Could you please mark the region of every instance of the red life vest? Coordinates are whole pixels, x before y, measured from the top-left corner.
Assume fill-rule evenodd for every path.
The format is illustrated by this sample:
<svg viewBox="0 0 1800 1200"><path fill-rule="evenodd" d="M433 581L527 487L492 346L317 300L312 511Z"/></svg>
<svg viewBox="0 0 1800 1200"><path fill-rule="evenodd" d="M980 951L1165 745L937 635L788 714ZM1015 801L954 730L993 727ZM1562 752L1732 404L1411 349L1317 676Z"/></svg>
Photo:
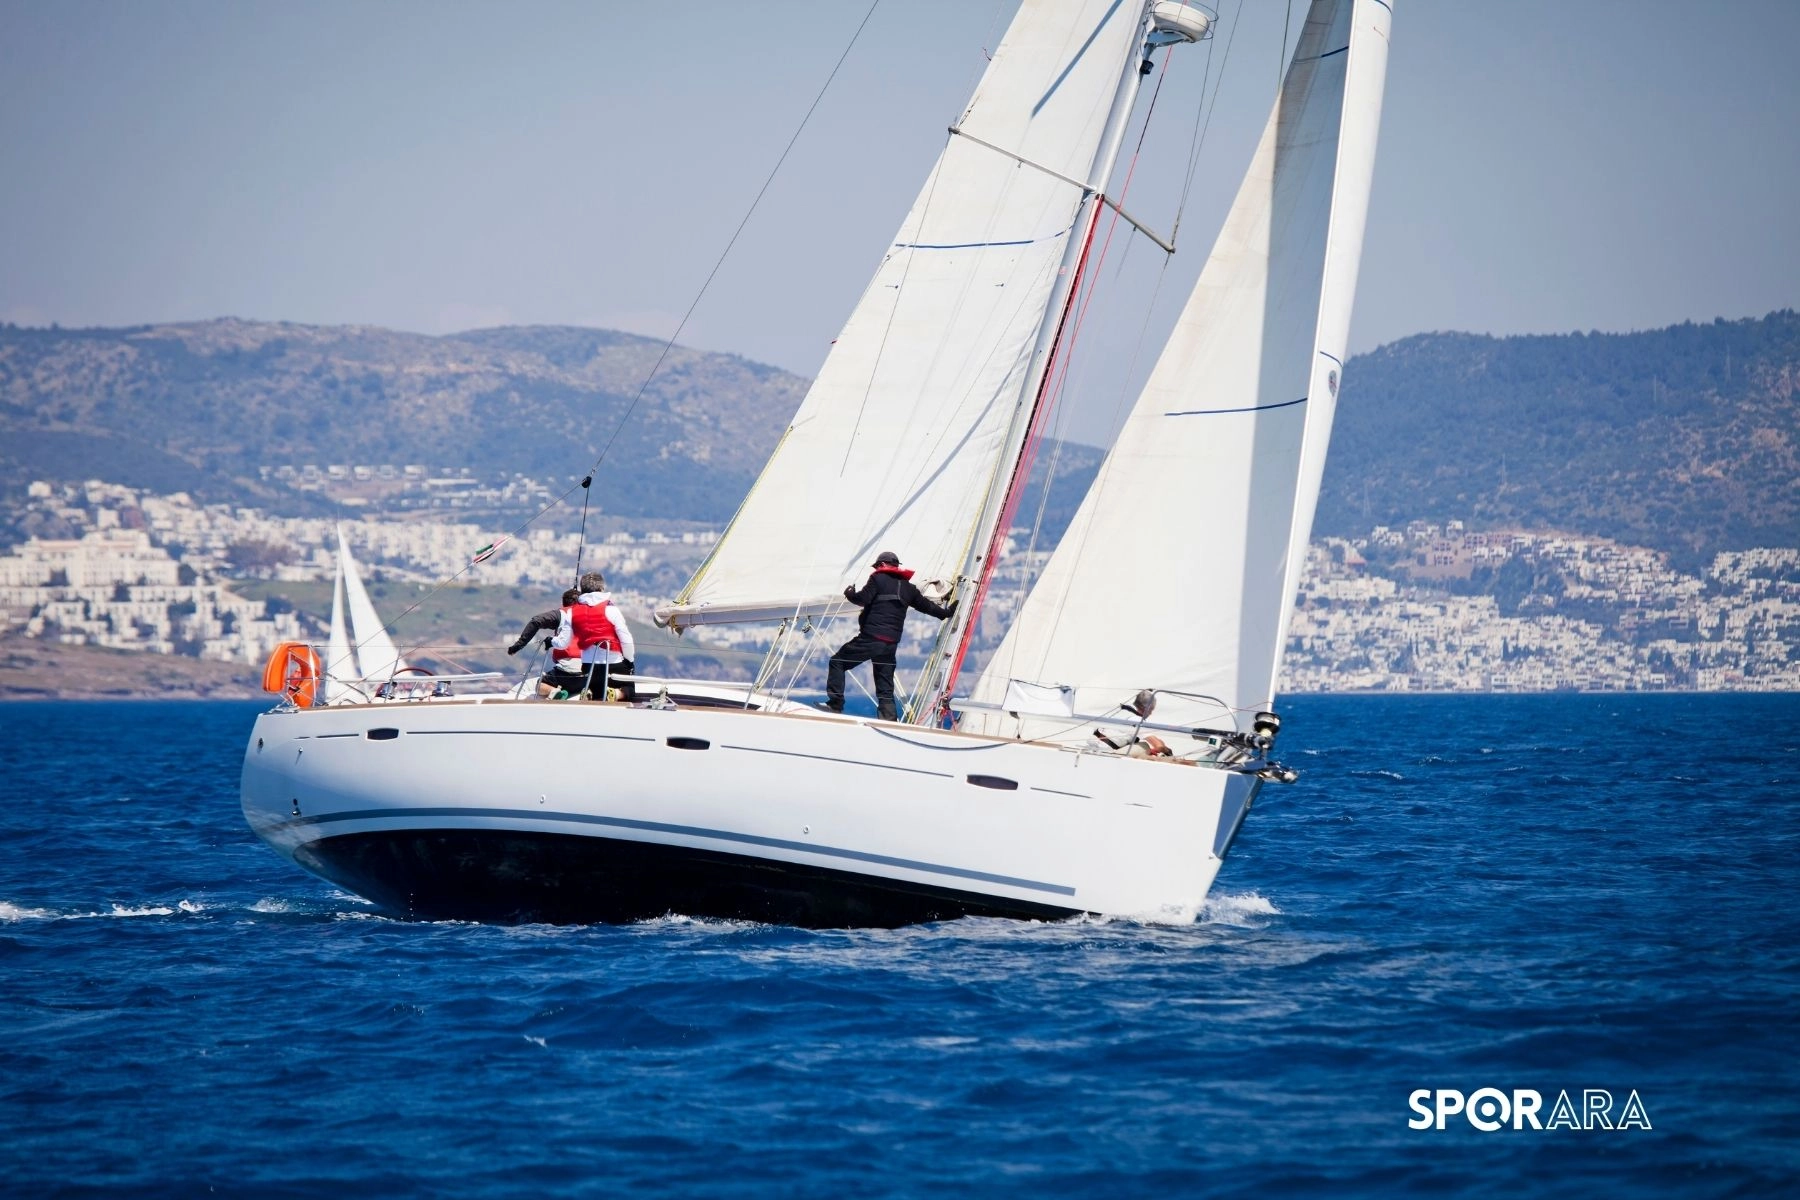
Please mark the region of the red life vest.
<svg viewBox="0 0 1800 1200"><path fill-rule="evenodd" d="M621 648L620 641L616 628L606 615L606 604L593 605L578 603L570 609L573 634L570 647L579 655L581 651L597 646L603 649L618 652Z"/></svg>

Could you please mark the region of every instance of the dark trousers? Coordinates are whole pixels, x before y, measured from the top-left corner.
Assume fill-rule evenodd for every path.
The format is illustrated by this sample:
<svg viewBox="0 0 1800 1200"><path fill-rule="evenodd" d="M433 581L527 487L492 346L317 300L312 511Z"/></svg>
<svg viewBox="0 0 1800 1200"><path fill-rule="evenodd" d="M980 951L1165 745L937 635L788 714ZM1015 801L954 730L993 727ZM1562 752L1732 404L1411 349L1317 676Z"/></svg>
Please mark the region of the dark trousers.
<svg viewBox="0 0 1800 1200"><path fill-rule="evenodd" d="M841 711L845 701L845 675L849 669L863 662L871 662L879 715L884 720L896 720L895 686L896 644L860 634L837 650L830 659L827 684L827 706L834 711Z"/></svg>
<svg viewBox="0 0 1800 1200"><path fill-rule="evenodd" d="M610 686L620 690L622 700L627 702L636 701L635 681L616 679L618 675L635 675L635 662L628 659L611 665L595 663L586 664L587 678L586 689L595 700L606 700L605 689Z"/></svg>

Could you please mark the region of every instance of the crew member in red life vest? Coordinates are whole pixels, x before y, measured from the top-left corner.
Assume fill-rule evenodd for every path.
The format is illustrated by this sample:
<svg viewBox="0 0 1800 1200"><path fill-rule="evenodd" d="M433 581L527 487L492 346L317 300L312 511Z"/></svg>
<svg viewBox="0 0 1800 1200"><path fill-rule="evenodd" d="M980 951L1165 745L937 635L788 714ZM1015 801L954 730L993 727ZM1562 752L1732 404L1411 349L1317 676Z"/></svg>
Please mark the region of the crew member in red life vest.
<svg viewBox="0 0 1800 1200"><path fill-rule="evenodd" d="M552 646L558 649L575 648L579 650L589 693L593 699L605 700L608 687L618 688L624 701L636 700L633 680L615 678L634 675L635 643L621 611L607 591L601 572L590 572L582 576L578 585L580 593L575 603L565 610Z"/></svg>
<svg viewBox="0 0 1800 1200"><path fill-rule="evenodd" d="M551 650L552 662L549 669L539 679L536 690L540 697L553 698L559 693L574 694L584 689L585 679L579 649L571 647ZM507 647L508 656L515 655L526 647L539 632L553 635L559 628L565 612L578 598L579 590L571 588L562 593L560 609L547 610L530 618L515 641ZM551 639L547 638L544 645L549 648Z"/></svg>
<svg viewBox="0 0 1800 1200"><path fill-rule="evenodd" d="M861 608L858 636L837 650L829 661L826 711L843 712L846 671L864 661L871 662L879 715L884 721L897 719L895 692L896 647L901 639L907 610L912 608L943 621L955 613L956 601L944 608L927 598L910 582L914 572L902 568L896 554L887 550L878 555L871 574L862 588L846 587L844 594L847 600Z"/></svg>

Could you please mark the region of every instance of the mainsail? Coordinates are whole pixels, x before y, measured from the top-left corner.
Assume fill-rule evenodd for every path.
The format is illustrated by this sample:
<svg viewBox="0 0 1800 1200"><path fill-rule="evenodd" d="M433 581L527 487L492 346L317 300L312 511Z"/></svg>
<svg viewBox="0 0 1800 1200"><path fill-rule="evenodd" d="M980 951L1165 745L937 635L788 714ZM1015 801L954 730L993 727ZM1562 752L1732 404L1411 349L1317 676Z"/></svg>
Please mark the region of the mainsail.
<svg viewBox="0 0 1800 1200"><path fill-rule="evenodd" d="M921 578L955 579L967 560L990 496L1005 484L1018 413L1032 402L1044 364L1047 315L1067 293L1070 246L1086 231L1087 202L1104 186L1137 83L1136 51L1147 26L1146 6L1131 0L1025 0L911 209L772 457L713 553L660 621L677 625L773 618L843 606L838 590L863 574L880 549L896 549Z"/></svg>
<svg viewBox="0 0 1800 1200"><path fill-rule="evenodd" d="M1011 680L1077 686L1076 713L1107 714L1144 687L1159 688L1157 722L1225 725L1272 702L1284 638L1313 517L1336 400L1360 255L1382 97L1391 13L1385 0L1314 0L1268 125L1223 229L1179 322L1081 508L973 691L975 701L1002 706ZM1022 722L1033 736L1078 740L1092 725L1036 719ZM998 712L975 710L966 714L963 729L1015 732L1022 724Z"/></svg>

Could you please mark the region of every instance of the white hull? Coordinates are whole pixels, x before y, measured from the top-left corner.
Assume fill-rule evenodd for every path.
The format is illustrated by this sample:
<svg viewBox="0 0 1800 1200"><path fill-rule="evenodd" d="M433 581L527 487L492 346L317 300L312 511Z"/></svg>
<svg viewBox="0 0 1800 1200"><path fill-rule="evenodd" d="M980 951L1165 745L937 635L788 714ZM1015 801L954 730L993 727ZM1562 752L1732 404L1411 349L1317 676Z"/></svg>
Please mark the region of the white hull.
<svg viewBox="0 0 1800 1200"><path fill-rule="evenodd" d="M698 707L671 711L615 705L487 699L273 711L257 719L241 776L243 811L253 830L286 858L403 915L491 920L627 920L671 911L812 925L885 925L977 914L1048 918L1086 912L1182 920L1202 902L1260 782L1247 774L871 721Z"/></svg>

